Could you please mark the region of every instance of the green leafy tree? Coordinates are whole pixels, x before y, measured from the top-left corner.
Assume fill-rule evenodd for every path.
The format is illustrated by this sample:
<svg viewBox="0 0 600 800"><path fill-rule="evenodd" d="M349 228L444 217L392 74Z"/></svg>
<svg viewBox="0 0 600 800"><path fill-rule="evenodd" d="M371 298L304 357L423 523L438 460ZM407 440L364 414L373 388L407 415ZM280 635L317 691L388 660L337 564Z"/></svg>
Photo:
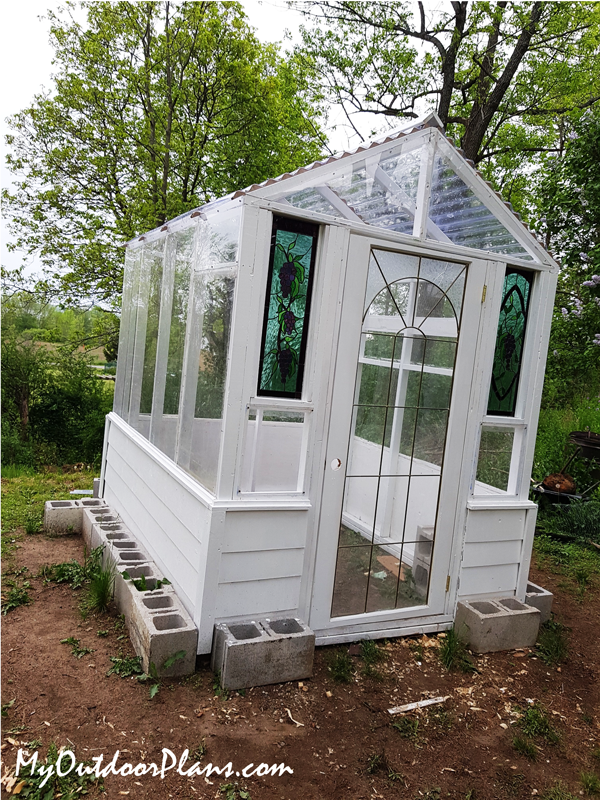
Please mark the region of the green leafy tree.
<svg viewBox="0 0 600 800"><path fill-rule="evenodd" d="M82 296L113 305L121 292L123 252L118 246L130 238L225 193L297 167L320 156L319 112L305 100L305 75L293 58L283 61L274 45L261 45L247 23L241 6L235 2L81 2L88 18L84 26L73 17L75 4L70 2L65 12L49 12L51 42L55 50L55 86L10 120L8 166L15 177L16 188L2 193L16 249L38 256L45 268L45 277L37 282L37 291L60 296L62 304L77 304ZM8 286L23 285L22 271L5 275Z"/></svg>
<svg viewBox="0 0 600 800"><path fill-rule="evenodd" d="M546 376L545 401L551 404L569 403L577 394L600 391L600 110L586 112L576 125L563 157L557 160L540 183L540 196L545 215L541 223L548 244L561 264Z"/></svg>
<svg viewBox="0 0 600 800"><path fill-rule="evenodd" d="M398 2L377 3L333 0L307 4L310 23L303 32L304 44L300 51L326 96L343 107L349 123L358 134L355 116L366 113L393 120L414 119L427 110L436 110L447 133L458 139L463 150L512 202L522 207L529 181L526 165L539 164L544 154L561 151L568 127L563 120L596 103L600 97L600 70L598 64L600 4L585 2L456 2L433 5Z"/></svg>

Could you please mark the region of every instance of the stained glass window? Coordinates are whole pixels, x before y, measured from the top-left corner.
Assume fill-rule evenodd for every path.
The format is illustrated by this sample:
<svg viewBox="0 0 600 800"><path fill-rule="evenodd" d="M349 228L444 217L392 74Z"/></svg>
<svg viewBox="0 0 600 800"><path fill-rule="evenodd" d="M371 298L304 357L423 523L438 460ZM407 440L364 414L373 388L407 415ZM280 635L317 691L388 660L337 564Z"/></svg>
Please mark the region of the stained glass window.
<svg viewBox="0 0 600 800"><path fill-rule="evenodd" d="M522 361L529 303L533 274L515 269L508 269L504 280L502 304L501 304L487 413L493 415L514 416Z"/></svg>
<svg viewBox="0 0 600 800"><path fill-rule="evenodd" d="M260 361L258 395L295 398L301 398L312 283L318 233L318 225L281 217L274 217Z"/></svg>

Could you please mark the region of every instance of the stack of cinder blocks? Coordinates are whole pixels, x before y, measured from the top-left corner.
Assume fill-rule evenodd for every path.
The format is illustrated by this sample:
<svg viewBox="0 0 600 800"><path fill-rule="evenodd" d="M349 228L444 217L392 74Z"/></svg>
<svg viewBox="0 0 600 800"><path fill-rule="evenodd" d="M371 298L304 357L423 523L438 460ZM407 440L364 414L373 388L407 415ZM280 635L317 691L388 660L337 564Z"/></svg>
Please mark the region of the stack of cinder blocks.
<svg viewBox="0 0 600 800"><path fill-rule="evenodd" d="M131 532L116 513L101 498L76 501L50 501L46 503L44 523L46 528L55 532L82 532L87 550L103 547L103 563L105 567L113 566L115 570L115 601L120 612L124 615L134 649L141 658L143 668L147 673L153 663L159 676L179 676L192 673L195 669L198 631L193 621L170 585L161 583L164 579L145 549L136 541ZM164 663L177 653L183 653L183 656L166 668Z"/></svg>
<svg viewBox="0 0 600 800"><path fill-rule="evenodd" d="M315 641L314 634L303 621L295 617L275 620L251 621L227 624L223 623L215 625L211 663L211 668L220 675L221 685L227 689L239 689L312 677Z"/></svg>

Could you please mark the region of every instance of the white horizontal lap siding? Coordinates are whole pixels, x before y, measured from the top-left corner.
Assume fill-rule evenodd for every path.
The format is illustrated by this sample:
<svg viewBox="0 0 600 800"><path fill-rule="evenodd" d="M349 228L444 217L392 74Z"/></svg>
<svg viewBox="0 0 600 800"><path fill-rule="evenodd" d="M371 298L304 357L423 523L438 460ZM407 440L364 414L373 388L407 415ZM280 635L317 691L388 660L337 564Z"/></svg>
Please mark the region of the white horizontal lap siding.
<svg viewBox="0 0 600 800"><path fill-rule="evenodd" d="M474 510L468 511L465 541L460 574L459 599L473 599L487 597L511 596L517 593L519 570L523 556L523 544L527 511L523 509L488 509Z"/></svg>
<svg viewBox="0 0 600 800"><path fill-rule="evenodd" d="M257 511L229 511L226 515L225 530L223 535L216 609L216 617L220 619L239 618L287 613L297 613L306 539L307 511L273 509Z"/></svg>
<svg viewBox="0 0 600 800"><path fill-rule="evenodd" d="M191 615L197 617L195 606L203 544L208 536L211 512L146 453L114 425L111 425L105 467L104 499L118 513L139 543L144 547L159 569L172 583L178 595Z"/></svg>

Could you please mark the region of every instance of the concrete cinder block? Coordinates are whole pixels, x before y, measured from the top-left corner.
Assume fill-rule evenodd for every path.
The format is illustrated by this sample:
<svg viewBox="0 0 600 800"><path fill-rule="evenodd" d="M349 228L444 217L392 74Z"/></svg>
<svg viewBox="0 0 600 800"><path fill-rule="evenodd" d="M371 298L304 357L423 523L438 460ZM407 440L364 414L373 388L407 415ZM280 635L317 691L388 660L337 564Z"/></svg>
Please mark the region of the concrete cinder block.
<svg viewBox="0 0 600 800"><path fill-rule="evenodd" d="M252 621L227 624L221 623L215 626L211 664L213 671L220 673L222 687L229 689L238 689L302 679L312 676L315 640L314 633L297 617L276 620Z"/></svg>
<svg viewBox="0 0 600 800"><path fill-rule="evenodd" d="M55 533L81 533L82 523L82 510L81 501L67 500L61 500L59 501L46 501L44 508L44 528L48 531Z"/></svg>
<svg viewBox="0 0 600 800"><path fill-rule="evenodd" d="M131 581L126 581L126 586L131 595L130 614L125 616L131 640L137 654L141 656L144 671L149 672L151 663L155 666L158 675L162 677L171 677L189 674L195 671L198 632L196 627L174 592L170 587L163 587L155 591L139 592ZM184 656L167 668L164 663L178 652L183 652Z"/></svg>
<svg viewBox="0 0 600 800"><path fill-rule="evenodd" d="M551 618L551 613L553 598L553 594L547 590L528 581L525 602L528 605L538 609L540 612L540 624L543 624Z"/></svg>
<svg viewBox="0 0 600 800"><path fill-rule="evenodd" d="M93 481L93 498L99 498L100 496L100 478L94 478Z"/></svg>
<svg viewBox="0 0 600 800"><path fill-rule="evenodd" d="M458 603L454 624L458 636L465 641L473 652L484 653L534 646L537 639L540 622L540 613L538 609L521 603L515 597L496 600L466 601Z"/></svg>

